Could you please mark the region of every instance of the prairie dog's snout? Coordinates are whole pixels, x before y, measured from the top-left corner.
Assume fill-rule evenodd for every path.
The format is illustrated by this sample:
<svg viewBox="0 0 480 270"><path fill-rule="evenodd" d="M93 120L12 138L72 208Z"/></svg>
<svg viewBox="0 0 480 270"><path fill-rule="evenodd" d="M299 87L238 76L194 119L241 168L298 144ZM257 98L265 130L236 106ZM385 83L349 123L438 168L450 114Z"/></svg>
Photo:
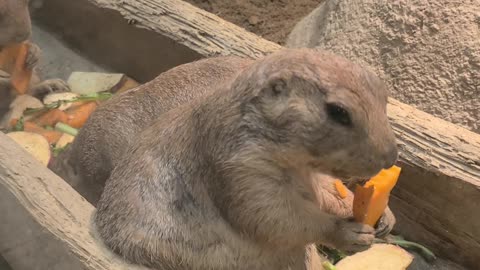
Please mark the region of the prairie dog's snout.
<svg viewBox="0 0 480 270"><path fill-rule="evenodd" d="M391 167L396 163L398 156L398 149L395 143L393 143L387 150L385 153L385 157L381 159L384 161L383 169L387 169Z"/></svg>

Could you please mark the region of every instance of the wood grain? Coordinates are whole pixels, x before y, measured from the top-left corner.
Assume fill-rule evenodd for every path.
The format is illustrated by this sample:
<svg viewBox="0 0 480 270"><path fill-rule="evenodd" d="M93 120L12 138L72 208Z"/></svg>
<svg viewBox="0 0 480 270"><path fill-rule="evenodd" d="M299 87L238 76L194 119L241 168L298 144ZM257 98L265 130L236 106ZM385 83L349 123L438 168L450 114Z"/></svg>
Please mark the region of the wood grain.
<svg viewBox="0 0 480 270"><path fill-rule="evenodd" d="M248 57L255 58L279 49L279 45L261 38L232 23L223 20L217 16L203 10L199 9L188 3L177 0L125 0L116 6L121 14L126 18L135 21L136 23L168 37L177 42L188 47L203 56L230 55L240 55Z"/></svg>
<svg viewBox="0 0 480 270"><path fill-rule="evenodd" d="M399 165L403 168L400 179L392 194L391 207L397 217L398 223L395 229L405 236L428 246L438 253L452 260L474 268L476 264L480 259L480 215L478 215L480 207L480 135L474 133L392 99L387 110L397 137L400 153Z"/></svg>
<svg viewBox="0 0 480 270"><path fill-rule="evenodd" d="M102 270L125 269L137 269L118 260L93 238L90 228L90 218L94 208L64 181L44 166L8 137L0 132L0 217L2 217L0 224L0 251L14 270L45 269L74 269ZM25 250L31 251L27 255Z"/></svg>

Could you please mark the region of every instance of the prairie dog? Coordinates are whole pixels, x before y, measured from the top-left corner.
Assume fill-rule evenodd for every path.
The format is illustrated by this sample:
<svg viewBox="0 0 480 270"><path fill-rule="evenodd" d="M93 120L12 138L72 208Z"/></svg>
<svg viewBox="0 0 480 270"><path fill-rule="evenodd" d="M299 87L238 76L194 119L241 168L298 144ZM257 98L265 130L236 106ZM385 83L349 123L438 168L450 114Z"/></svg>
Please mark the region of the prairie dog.
<svg viewBox="0 0 480 270"><path fill-rule="evenodd" d="M349 221L350 202L335 208L337 197L328 195L329 191L321 186L332 177L347 179L371 177L381 169L391 167L398 157L395 139L386 115L387 91L382 81L371 72L345 59L327 52L307 49L291 49L278 52L256 61L227 57L209 59L183 65L161 75L151 82L113 98L93 114L66 155L76 167L72 172L82 176L89 175L100 185L108 178L94 218L95 227L101 240L116 253L131 262L157 269L320 269L318 254L312 250L312 244L319 243L348 251L364 250L372 243L375 232L372 227Z"/></svg>
<svg viewBox="0 0 480 270"><path fill-rule="evenodd" d="M30 15L28 7L29 0L0 0L0 53L2 48L12 43L17 43L25 41L29 39L31 35L31 24ZM67 84L61 80L55 79L41 81L39 77L34 72L27 94L34 96L40 99L47 94L51 92L60 92L69 90ZM0 70L0 120L10 108L10 103L15 99L16 94L10 83L10 76L5 72ZM36 45L30 42L30 48L27 56L26 63L27 68L34 69L38 62L41 55L41 49Z"/></svg>

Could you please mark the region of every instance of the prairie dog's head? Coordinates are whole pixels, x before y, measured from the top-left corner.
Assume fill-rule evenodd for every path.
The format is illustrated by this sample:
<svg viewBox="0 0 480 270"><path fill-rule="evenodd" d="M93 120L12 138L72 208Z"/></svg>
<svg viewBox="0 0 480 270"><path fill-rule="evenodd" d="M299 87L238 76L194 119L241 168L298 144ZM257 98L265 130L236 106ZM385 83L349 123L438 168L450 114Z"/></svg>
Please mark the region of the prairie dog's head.
<svg viewBox="0 0 480 270"><path fill-rule="evenodd" d="M234 83L234 89L243 89L251 93L252 98L242 104L242 115L248 129L256 137L257 143L267 149L272 149L272 155L283 161L295 163L295 166L307 166L319 171L344 179L371 177L383 168L391 167L395 163L398 153L394 135L387 117L386 110L388 92L385 85L375 74L343 58L327 52L309 49L288 49L268 56L256 62L239 76Z"/></svg>
<svg viewBox="0 0 480 270"><path fill-rule="evenodd" d="M29 12L28 8L28 4L29 0L0 0L0 47L7 45L11 43L16 43L21 42L26 40L30 37L31 31L31 24Z"/></svg>

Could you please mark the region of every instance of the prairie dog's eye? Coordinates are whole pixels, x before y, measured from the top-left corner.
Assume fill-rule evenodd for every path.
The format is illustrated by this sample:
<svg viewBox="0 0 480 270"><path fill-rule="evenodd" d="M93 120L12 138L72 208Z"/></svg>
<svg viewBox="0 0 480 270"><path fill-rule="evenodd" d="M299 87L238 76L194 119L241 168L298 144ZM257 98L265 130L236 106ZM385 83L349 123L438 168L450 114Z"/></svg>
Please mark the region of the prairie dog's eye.
<svg viewBox="0 0 480 270"><path fill-rule="evenodd" d="M337 104L329 103L326 106L326 110L329 117L334 121L344 126L350 126L353 124L352 123L349 112L341 106Z"/></svg>

